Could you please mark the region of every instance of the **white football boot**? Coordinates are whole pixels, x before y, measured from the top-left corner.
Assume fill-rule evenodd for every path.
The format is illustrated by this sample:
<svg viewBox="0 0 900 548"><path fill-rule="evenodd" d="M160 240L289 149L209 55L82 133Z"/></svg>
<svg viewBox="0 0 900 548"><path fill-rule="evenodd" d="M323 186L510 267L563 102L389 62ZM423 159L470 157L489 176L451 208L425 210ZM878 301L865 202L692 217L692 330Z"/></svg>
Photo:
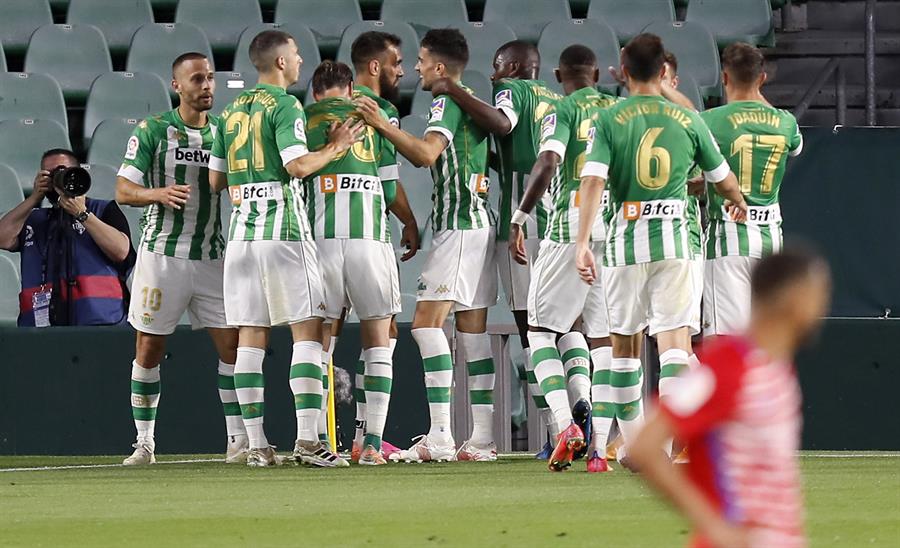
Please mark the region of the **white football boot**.
<svg viewBox="0 0 900 548"><path fill-rule="evenodd" d="M249 453L249 441L247 435L240 435L236 436L228 436L225 459L225 463L230 464L246 464Z"/></svg>
<svg viewBox="0 0 900 548"><path fill-rule="evenodd" d="M297 439L293 453L293 457L299 464L305 464L317 467L349 467L350 463L338 455L332 452L322 442L310 442Z"/></svg>
<svg viewBox="0 0 900 548"><path fill-rule="evenodd" d="M476 445L470 441L466 441L460 448L457 453L457 459L461 461L492 462L497 460L497 455L496 444L492 442L483 446Z"/></svg>
<svg viewBox="0 0 900 548"><path fill-rule="evenodd" d="M122 464L125 466L140 466L154 464L156 463L155 454L155 447L151 444L144 442L139 442L132 445L135 450L132 455L124 459Z"/></svg>
<svg viewBox="0 0 900 548"><path fill-rule="evenodd" d="M390 456L390 460L396 462L403 461L408 463L413 462L448 462L456 460L456 447L454 442L451 437L446 444L439 444L430 440L427 435L422 435L412 439L416 442L409 449L400 451Z"/></svg>
<svg viewBox="0 0 900 548"><path fill-rule="evenodd" d="M275 452L275 447L270 446L265 448L254 448L249 450L246 460L246 464L251 467L264 467L282 465L283 458L278 456Z"/></svg>

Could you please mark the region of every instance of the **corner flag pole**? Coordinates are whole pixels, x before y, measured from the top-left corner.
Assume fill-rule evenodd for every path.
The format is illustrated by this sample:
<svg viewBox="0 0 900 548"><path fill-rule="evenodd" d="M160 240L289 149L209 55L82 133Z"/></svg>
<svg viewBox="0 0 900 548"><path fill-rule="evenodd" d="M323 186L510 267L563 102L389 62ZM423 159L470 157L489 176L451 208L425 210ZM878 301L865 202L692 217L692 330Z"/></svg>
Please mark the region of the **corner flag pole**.
<svg viewBox="0 0 900 548"><path fill-rule="evenodd" d="M334 371L333 360L330 360L328 366L328 384L330 388L328 393L327 408L327 425L328 435L331 451L337 453L336 419L335 410L335 396Z"/></svg>

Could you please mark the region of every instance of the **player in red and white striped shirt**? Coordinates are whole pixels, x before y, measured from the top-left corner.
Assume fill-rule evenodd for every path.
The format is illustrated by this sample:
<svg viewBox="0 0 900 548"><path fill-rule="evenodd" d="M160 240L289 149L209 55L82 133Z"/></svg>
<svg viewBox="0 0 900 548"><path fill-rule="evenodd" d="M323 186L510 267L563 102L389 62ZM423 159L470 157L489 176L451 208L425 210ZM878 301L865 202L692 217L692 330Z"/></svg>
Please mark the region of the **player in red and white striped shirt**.
<svg viewBox="0 0 900 548"><path fill-rule="evenodd" d="M631 460L653 486L674 503L696 528L691 547L773 547L786 548L806 546L798 458L801 430L801 393L792 361L795 351L814 333L821 317L827 312L830 292L829 268L820 257L798 250L789 250L760 261L751 278L752 314L748 332L742 337L719 337L706 346L701 357L702 365L684 376L678 392L660 405L660 412L647 423L630 451ZM692 457L686 468L671 467L661 447L673 435L690 444Z"/></svg>

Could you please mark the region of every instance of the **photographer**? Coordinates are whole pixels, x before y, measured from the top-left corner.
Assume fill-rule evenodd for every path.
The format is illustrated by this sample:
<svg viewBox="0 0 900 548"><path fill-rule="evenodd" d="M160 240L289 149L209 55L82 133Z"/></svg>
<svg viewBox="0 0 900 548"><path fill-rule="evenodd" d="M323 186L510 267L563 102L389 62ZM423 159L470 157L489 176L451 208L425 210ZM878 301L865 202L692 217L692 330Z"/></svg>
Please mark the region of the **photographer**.
<svg viewBox="0 0 900 548"><path fill-rule="evenodd" d="M90 175L81 169L73 152L63 149L53 149L43 153L40 169L35 178L32 194L0 219L0 248L21 253L22 290L20 296L19 326L107 325L123 323L128 309L128 291L125 281L135 262L135 253L131 245L127 220L115 202L88 198L84 195L90 187ZM50 201L52 208L41 208L44 196Z"/></svg>

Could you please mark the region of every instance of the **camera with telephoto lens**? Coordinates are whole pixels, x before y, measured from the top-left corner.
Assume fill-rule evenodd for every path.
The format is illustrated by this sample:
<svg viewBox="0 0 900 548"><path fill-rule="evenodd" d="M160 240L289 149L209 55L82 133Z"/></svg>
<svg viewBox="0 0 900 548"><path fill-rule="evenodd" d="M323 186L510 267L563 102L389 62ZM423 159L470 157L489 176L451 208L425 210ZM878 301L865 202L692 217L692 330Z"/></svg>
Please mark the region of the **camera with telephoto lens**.
<svg viewBox="0 0 900 548"><path fill-rule="evenodd" d="M50 172L51 185L59 194L64 194L70 197L76 197L84 195L88 192L91 186L91 178L89 172L85 169L81 167L74 167L58 166Z"/></svg>

